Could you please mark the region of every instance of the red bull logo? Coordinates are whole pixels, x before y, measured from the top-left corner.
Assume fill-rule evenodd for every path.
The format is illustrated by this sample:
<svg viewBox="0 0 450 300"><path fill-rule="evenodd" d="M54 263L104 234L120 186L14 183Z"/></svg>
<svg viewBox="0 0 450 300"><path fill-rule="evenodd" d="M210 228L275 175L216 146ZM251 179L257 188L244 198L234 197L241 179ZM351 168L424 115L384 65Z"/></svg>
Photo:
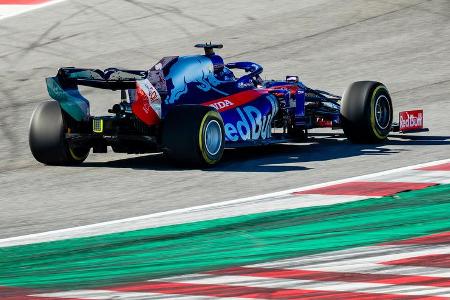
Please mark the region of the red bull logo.
<svg viewBox="0 0 450 300"><path fill-rule="evenodd" d="M423 127L423 110L415 110L411 111L404 111L399 113L399 121L400 131L409 131L413 130L422 129Z"/></svg>
<svg viewBox="0 0 450 300"><path fill-rule="evenodd" d="M278 110L278 105L274 97L268 98L272 108L268 114L264 114L256 107L252 105L248 105L236 108L236 111L239 117L236 123L227 123L224 125L226 138L227 141L237 141L240 139L244 141L249 140L266 139L271 137L272 129L272 121Z"/></svg>

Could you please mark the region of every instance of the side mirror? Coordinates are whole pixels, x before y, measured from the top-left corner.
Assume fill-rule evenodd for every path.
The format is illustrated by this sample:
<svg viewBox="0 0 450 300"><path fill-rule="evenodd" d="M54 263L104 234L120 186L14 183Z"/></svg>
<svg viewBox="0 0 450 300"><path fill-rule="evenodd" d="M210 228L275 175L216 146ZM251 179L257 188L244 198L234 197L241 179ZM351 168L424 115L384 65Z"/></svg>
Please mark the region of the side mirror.
<svg viewBox="0 0 450 300"><path fill-rule="evenodd" d="M299 81L299 76L292 76L288 75L287 77L286 75L286 82L291 83L298 83Z"/></svg>

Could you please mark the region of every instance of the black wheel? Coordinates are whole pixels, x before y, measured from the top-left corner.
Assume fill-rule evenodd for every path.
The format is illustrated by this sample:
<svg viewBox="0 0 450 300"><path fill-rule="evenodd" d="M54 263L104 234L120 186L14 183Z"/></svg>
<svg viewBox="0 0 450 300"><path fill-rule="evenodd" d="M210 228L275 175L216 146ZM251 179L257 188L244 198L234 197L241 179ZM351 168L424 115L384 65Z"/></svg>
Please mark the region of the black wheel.
<svg viewBox="0 0 450 300"><path fill-rule="evenodd" d="M166 149L166 153L169 157L177 162L185 165L200 166L212 166L219 162L223 154L225 137L223 121L220 115L214 108L205 106L195 105L179 105L171 108L164 120L162 135L162 144Z"/></svg>
<svg viewBox="0 0 450 300"><path fill-rule="evenodd" d="M65 134L67 130L66 122L68 117L63 114L58 102L54 101L46 101L39 104L33 113L30 124L29 133L29 144L31 152L37 161L49 165L70 165L82 163L88 156L90 148L79 147L75 148L69 146L65 139Z"/></svg>
<svg viewBox="0 0 450 300"><path fill-rule="evenodd" d="M341 121L344 132L347 138L353 142L362 143L375 143L385 141L391 129L393 114L393 108L391 98L387 89L382 83L370 81L360 81L354 83L346 90L342 99L341 108Z"/></svg>

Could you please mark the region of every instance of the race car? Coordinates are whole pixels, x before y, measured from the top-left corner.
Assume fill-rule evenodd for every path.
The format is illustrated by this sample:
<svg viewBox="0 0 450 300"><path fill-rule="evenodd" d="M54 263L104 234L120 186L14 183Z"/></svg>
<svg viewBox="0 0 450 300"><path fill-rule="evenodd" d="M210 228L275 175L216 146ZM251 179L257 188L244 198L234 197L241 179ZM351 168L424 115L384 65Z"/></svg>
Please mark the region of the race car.
<svg viewBox="0 0 450 300"><path fill-rule="evenodd" d="M96 153L106 153L109 146L114 152L134 154L163 152L176 162L198 166L209 166L217 164L221 159L225 148L245 147L306 140L309 129L321 127L342 128L347 138L356 143L377 143L385 141L391 130L404 132L423 130L423 110L400 112L400 123L393 123L393 109L391 97L387 89L382 83L371 81L361 81L352 83L341 97L324 91L310 88L301 82L298 76L286 76L285 80L262 80L263 67L254 62L238 62L224 63L223 58L214 52L223 45L207 43L195 45L205 50L202 55L164 57L149 70L130 70L111 68L104 70L68 67L59 69L57 75L46 79L49 96L55 100L46 101L39 104L32 115L29 132L29 143L32 154L39 162L50 165L66 165L79 164L86 159L91 149ZM90 103L78 90L79 85L96 88L120 91L120 98L105 115L97 116L90 115ZM237 70L244 74L239 77L234 74Z"/></svg>

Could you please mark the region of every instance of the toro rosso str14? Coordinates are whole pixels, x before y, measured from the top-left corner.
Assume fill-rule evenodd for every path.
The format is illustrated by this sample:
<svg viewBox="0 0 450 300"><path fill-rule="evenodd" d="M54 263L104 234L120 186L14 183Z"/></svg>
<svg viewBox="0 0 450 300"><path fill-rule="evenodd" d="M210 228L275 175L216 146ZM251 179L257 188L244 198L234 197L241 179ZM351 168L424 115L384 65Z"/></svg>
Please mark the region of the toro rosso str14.
<svg viewBox="0 0 450 300"><path fill-rule="evenodd" d="M386 87L379 82L361 81L351 84L342 97L305 86L297 76L288 76L282 81L263 81L260 76L264 68L254 62L235 62L225 64L222 58L214 53L214 48L222 48L222 45L200 44L195 46L204 48L205 54L201 55L164 57L149 70L127 70L111 68L105 70L72 68L61 68L55 77L46 78L49 95L53 100L40 103L34 112L30 123L29 142L32 154L40 162L51 165L69 165L83 162L92 148L95 153L105 153L109 145L114 152L129 153L145 153L164 152L171 158L179 162L202 166L213 165L220 161L225 148L260 145L306 139L309 129L320 127L342 128L347 138L354 142L383 142L391 131L423 130L423 111L400 112L400 122L393 125L393 110L391 98ZM104 116L91 116L89 102L78 90L79 85L120 91L122 97ZM233 72L238 68L244 75L237 78Z"/></svg>

